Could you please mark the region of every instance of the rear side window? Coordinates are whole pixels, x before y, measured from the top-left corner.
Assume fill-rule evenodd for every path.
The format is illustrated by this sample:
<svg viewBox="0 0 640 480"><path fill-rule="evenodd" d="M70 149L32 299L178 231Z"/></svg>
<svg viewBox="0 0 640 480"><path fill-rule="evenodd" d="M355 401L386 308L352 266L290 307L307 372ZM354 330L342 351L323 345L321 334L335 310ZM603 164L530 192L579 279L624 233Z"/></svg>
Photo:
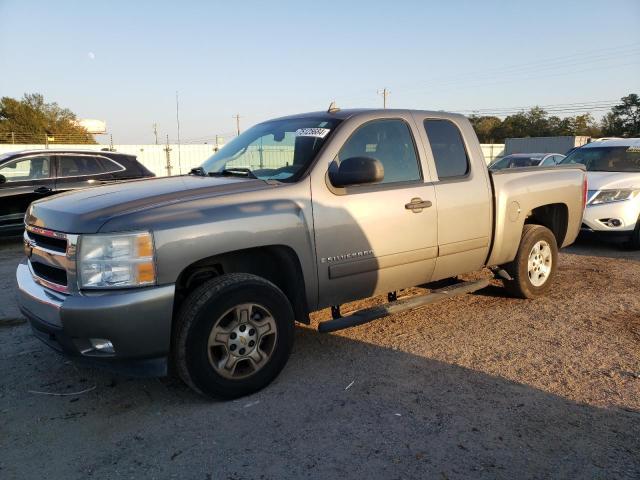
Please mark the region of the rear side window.
<svg viewBox="0 0 640 480"><path fill-rule="evenodd" d="M59 177L68 177L90 175L95 175L113 172L123 170L115 162L101 157L97 157L80 155L59 156Z"/></svg>
<svg viewBox="0 0 640 480"><path fill-rule="evenodd" d="M469 171L469 159L459 129L451 122L447 120L432 120L424 120L424 126L431 148L433 154L437 172L439 179L453 178L467 175Z"/></svg>

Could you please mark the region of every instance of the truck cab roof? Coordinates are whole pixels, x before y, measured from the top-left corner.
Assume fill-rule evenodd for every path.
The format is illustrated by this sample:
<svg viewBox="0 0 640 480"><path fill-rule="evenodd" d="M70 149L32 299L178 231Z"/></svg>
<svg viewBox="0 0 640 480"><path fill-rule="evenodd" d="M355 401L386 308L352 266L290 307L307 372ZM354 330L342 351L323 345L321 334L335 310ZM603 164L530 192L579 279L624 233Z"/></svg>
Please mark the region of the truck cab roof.
<svg viewBox="0 0 640 480"><path fill-rule="evenodd" d="M274 120L280 120L309 117L345 120L356 116L367 115L379 115L383 116L391 114L404 114L413 113L428 114L433 117L447 119L455 119L466 118L464 115L442 111L421 110L411 109L393 109L359 108L353 109L341 109L333 111L319 111L296 114L280 117Z"/></svg>

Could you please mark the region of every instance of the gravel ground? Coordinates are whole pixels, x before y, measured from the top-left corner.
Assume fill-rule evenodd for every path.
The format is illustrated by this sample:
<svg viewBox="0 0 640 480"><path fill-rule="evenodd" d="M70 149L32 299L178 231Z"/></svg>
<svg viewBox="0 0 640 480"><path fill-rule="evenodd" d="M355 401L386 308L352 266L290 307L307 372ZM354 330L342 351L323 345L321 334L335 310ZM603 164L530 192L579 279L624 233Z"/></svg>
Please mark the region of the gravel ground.
<svg viewBox="0 0 640 480"><path fill-rule="evenodd" d="M498 282L479 292L325 336L316 332L317 322L330 316L327 310L314 315L314 325L297 329L295 350L288 365L273 385L255 395L231 402L211 402L192 393L175 379L130 379L76 366L44 348L18 319L13 300L13 274L21 248L14 242L0 246L0 478L65 478L193 478L197 479L364 478L640 478L640 253L584 241L561 254L559 276L551 295L533 302L504 298ZM344 311L383 300L378 298L344 307ZM65 396L46 395L40 392L69 394Z"/></svg>

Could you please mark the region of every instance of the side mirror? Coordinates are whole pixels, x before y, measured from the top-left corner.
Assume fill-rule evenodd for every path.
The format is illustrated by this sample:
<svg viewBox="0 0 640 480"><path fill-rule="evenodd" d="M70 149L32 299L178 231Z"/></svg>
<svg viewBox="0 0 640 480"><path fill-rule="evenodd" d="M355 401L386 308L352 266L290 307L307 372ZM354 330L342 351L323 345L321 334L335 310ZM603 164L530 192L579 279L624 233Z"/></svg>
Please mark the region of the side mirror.
<svg viewBox="0 0 640 480"><path fill-rule="evenodd" d="M353 157L342 160L338 166L333 162L329 171L329 179L332 185L336 187L347 187L345 186L368 184L381 182L384 178L384 168L381 162L375 158L367 157Z"/></svg>
<svg viewBox="0 0 640 480"><path fill-rule="evenodd" d="M1 174L0 175L0 184L3 184L7 182L5 181L7 181L5 176Z"/></svg>

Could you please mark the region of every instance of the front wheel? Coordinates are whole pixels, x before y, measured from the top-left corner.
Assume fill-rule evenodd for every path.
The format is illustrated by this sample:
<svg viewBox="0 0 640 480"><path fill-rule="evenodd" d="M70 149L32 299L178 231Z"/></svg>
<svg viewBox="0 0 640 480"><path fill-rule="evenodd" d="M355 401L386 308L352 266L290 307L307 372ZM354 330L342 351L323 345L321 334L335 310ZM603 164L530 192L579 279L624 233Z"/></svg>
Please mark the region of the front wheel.
<svg viewBox="0 0 640 480"><path fill-rule="evenodd" d="M182 380L193 389L208 396L230 399L250 394L268 385L279 373L286 363L292 347L294 334L294 320L291 306L287 298L278 287L263 278L248 274L228 274L210 280L193 291L185 300L177 317L173 352L175 365Z"/></svg>
<svg viewBox="0 0 640 480"><path fill-rule="evenodd" d="M525 224L516 257L512 262L503 267L513 279L503 281L506 289L513 297L533 299L544 295L550 288L557 269L558 259L558 249L555 237L548 228L539 225Z"/></svg>

